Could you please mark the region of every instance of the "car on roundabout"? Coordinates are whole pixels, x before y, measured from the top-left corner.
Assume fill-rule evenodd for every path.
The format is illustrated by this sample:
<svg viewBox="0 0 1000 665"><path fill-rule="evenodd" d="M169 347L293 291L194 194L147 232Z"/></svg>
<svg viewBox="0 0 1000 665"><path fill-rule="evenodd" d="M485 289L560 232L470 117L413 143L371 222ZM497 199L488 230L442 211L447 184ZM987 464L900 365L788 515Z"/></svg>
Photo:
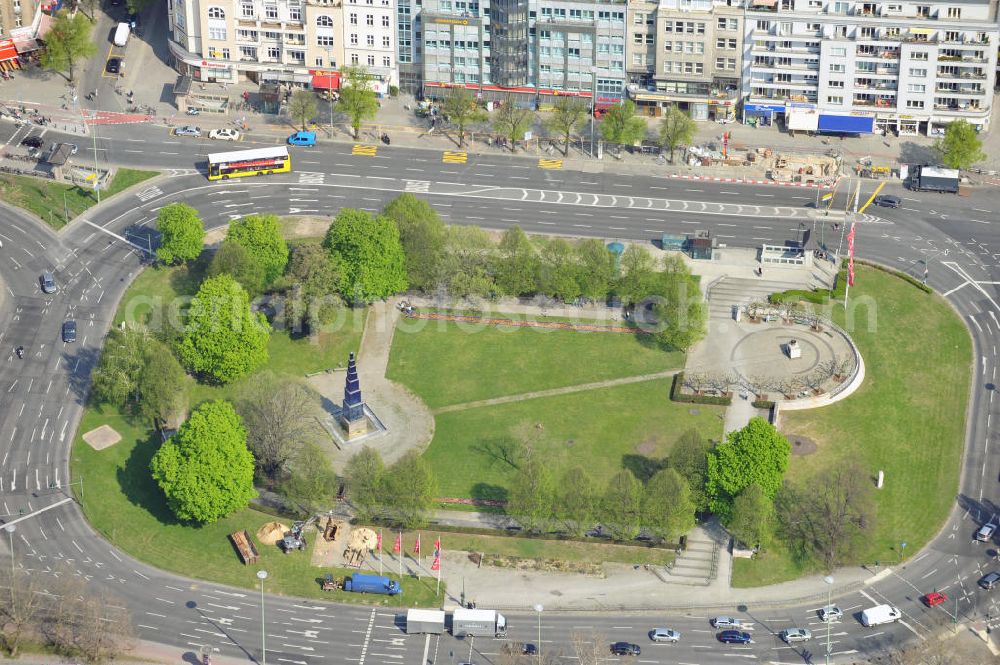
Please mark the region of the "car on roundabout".
<svg viewBox="0 0 1000 665"><path fill-rule="evenodd" d="M981 542L990 542L997 528L996 524L991 522L983 526L975 533L975 540Z"/></svg>
<svg viewBox="0 0 1000 665"><path fill-rule="evenodd" d="M752 644L754 642L751 636L748 632L736 630L725 630L718 633L717 638L719 642L730 644Z"/></svg>
<svg viewBox="0 0 1000 665"><path fill-rule="evenodd" d="M948 597L944 594L939 592L930 592L922 597L922 602L928 607L933 607L941 604L947 601Z"/></svg>
<svg viewBox="0 0 1000 665"><path fill-rule="evenodd" d="M240 132L234 129L228 128L223 128L219 129L214 129L209 132L208 139L230 141L236 141L240 140L241 136Z"/></svg>
<svg viewBox="0 0 1000 665"><path fill-rule="evenodd" d="M819 609L818 613L819 619L824 622L829 622L842 620L843 612L837 605L828 605Z"/></svg>

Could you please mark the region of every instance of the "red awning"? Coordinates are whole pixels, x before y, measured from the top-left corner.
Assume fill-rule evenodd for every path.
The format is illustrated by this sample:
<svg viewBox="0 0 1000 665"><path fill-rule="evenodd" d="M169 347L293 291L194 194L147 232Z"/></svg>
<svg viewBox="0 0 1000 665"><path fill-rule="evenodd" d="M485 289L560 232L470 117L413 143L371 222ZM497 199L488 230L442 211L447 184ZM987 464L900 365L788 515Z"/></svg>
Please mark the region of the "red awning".
<svg viewBox="0 0 1000 665"><path fill-rule="evenodd" d="M18 55L13 40L8 39L0 41L0 62L16 59Z"/></svg>
<svg viewBox="0 0 1000 665"><path fill-rule="evenodd" d="M312 78L312 88L315 90L339 90L340 86L341 78L340 72L332 72L327 74L314 74Z"/></svg>

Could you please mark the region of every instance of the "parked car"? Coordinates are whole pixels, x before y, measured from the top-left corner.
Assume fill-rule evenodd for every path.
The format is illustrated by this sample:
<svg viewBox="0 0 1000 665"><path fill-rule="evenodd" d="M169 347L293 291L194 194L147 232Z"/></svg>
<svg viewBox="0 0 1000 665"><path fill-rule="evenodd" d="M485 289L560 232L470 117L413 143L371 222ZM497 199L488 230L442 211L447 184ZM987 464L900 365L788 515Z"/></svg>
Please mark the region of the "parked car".
<svg viewBox="0 0 1000 665"><path fill-rule="evenodd" d="M992 590L1000 581L1000 572L996 571L993 571L982 577L978 583L983 589Z"/></svg>
<svg viewBox="0 0 1000 665"><path fill-rule="evenodd" d="M654 642L666 642L675 643L679 641L681 635L678 631L667 628L655 628L649 632L650 639Z"/></svg>
<svg viewBox="0 0 1000 665"><path fill-rule="evenodd" d="M938 592L932 592L923 596L922 600L927 607L933 607L941 604L947 601L947 597L945 594Z"/></svg>
<svg viewBox="0 0 1000 665"><path fill-rule="evenodd" d="M316 146L316 132L298 131L288 137L287 142L289 145L304 146Z"/></svg>
<svg viewBox="0 0 1000 665"><path fill-rule="evenodd" d="M70 343L75 342L77 338L77 323L73 320L66 320L62 326L62 338L63 342Z"/></svg>
<svg viewBox="0 0 1000 665"><path fill-rule="evenodd" d="M874 202L876 206L891 208L898 208L902 205L902 200L900 197L893 195L880 195L875 197Z"/></svg>
<svg viewBox="0 0 1000 665"><path fill-rule="evenodd" d="M63 143L69 148L70 154L71 156L77 154L77 153L79 149L77 145L72 143Z"/></svg>
<svg viewBox="0 0 1000 665"><path fill-rule="evenodd" d="M752 644L753 642L750 634L744 631L732 630L726 630L718 633L717 637L718 641L731 644Z"/></svg>
<svg viewBox="0 0 1000 665"><path fill-rule="evenodd" d="M983 542L990 542L997 527L994 523L990 522L979 529L975 535L975 540Z"/></svg>
<svg viewBox="0 0 1000 665"><path fill-rule="evenodd" d="M107 60L105 69L107 73L114 74L120 74L122 69L123 59L118 57L112 57Z"/></svg>
<svg viewBox="0 0 1000 665"><path fill-rule="evenodd" d="M40 283L42 291L47 294L51 294L57 292L57 287L51 272L47 271L40 276Z"/></svg>
<svg viewBox="0 0 1000 665"><path fill-rule="evenodd" d="M713 628L738 628L742 625L739 619L727 616L716 616L709 621Z"/></svg>
<svg viewBox="0 0 1000 665"><path fill-rule="evenodd" d="M611 644L610 648L611 654L622 656L637 656L641 654L641 649L639 645L622 641Z"/></svg>
<svg viewBox="0 0 1000 665"><path fill-rule="evenodd" d="M780 631L778 634L779 638L789 644L808 641L813 637L810 630L802 628L791 628Z"/></svg>
<svg viewBox="0 0 1000 665"><path fill-rule="evenodd" d="M505 642L502 647L503 653L510 655L516 654L525 655L533 655L537 654L537 648L535 644L529 643L509 642Z"/></svg>
<svg viewBox="0 0 1000 665"><path fill-rule="evenodd" d="M818 613L820 620L824 622L837 621L841 620L843 616L842 610L837 605L829 605L820 609Z"/></svg>
<svg viewBox="0 0 1000 665"><path fill-rule="evenodd" d="M223 128L221 129L215 129L210 131L208 135L209 139L232 141L238 141L240 138L240 132L236 130L228 128Z"/></svg>
<svg viewBox="0 0 1000 665"><path fill-rule="evenodd" d="M44 141L41 136L35 135L25 137L21 142L21 145L33 148L40 149L44 145Z"/></svg>
<svg viewBox="0 0 1000 665"><path fill-rule="evenodd" d="M191 137L200 138L202 133L200 128L195 126L183 126L176 128L174 132L176 136L187 136Z"/></svg>

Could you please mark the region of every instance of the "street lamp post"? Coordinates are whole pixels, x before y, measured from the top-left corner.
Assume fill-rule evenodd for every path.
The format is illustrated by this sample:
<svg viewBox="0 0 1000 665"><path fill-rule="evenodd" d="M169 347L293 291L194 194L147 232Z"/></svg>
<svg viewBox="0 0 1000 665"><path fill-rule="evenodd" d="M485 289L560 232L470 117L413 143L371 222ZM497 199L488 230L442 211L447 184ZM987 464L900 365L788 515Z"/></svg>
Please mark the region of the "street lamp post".
<svg viewBox="0 0 1000 665"><path fill-rule="evenodd" d="M590 121L590 155L592 159L595 155L595 123L597 92L597 76L598 68L596 67L591 67L592 79L592 105Z"/></svg>
<svg viewBox="0 0 1000 665"><path fill-rule="evenodd" d="M537 647L536 649L538 664L541 665L542 654L541 643L541 615L544 609L542 604L536 604L534 608L537 614Z"/></svg>
<svg viewBox="0 0 1000 665"><path fill-rule="evenodd" d="M827 635L826 654L825 659L826 665L829 665L831 656L831 622L828 616L827 619ZM832 604L831 596L832 590L832 586L834 582L834 577L827 575L829 576L824 577L824 581L827 585L828 589L828 599L827 608Z"/></svg>
<svg viewBox="0 0 1000 665"><path fill-rule="evenodd" d="M330 130L332 135L334 120L333 122L334 114L333 85L333 67L332 48L327 48L329 72L329 87L328 91L329 95L330 115Z"/></svg>
<svg viewBox="0 0 1000 665"><path fill-rule="evenodd" d="M16 530L16 525L12 524L9 524L4 527L9 536L9 540L11 561L11 589L13 594L15 570L15 562L13 544L13 534Z"/></svg>
<svg viewBox="0 0 1000 665"><path fill-rule="evenodd" d="M262 660L261 665L266 665L266 632L265 615L264 592L264 582L268 576L267 571L263 570L257 571L257 576L260 581L261 591L261 610L262 630L261 634L262 654Z"/></svg>

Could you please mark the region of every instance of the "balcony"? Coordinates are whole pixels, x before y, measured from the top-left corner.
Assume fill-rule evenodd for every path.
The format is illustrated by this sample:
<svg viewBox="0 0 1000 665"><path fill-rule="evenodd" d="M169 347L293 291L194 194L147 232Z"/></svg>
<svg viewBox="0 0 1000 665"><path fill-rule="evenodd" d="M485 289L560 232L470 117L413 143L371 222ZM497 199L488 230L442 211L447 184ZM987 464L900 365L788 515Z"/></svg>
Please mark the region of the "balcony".
<svg viewBox="0 0 1000 665"><path fill-rule="evenodd" d="M856 56L860 58L878 59L882 60L893 59L899 59L901 51L892 49L887 50L883 49L877 50L872 50L859 47L856 51Z"/></svg>

